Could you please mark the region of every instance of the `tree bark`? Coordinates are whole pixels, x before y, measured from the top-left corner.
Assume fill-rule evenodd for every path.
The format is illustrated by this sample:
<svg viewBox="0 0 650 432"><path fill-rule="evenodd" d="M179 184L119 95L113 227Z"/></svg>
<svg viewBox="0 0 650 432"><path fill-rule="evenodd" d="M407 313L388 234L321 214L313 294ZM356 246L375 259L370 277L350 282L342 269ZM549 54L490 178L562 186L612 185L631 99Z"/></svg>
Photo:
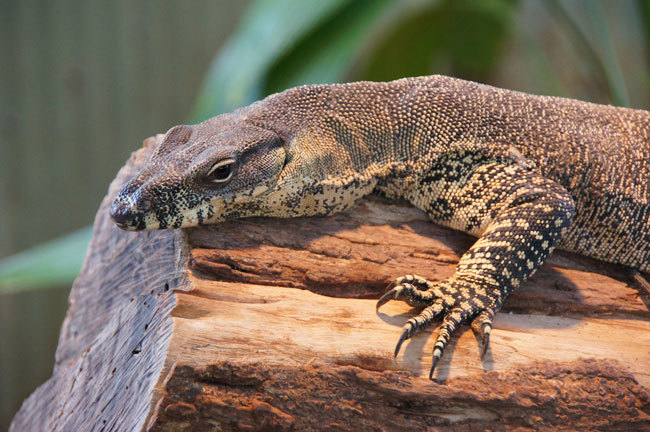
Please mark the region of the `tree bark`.
<svg viewBox="0 0 650 432"><path fill-rule="evenodd" d="M413 273L438 281L451 275L460 256L475 239L434 224L413 207L376 198L364 199L348 212L325 218L273 219L254 218L187 230L129 233L118 230L108 218L108 207L119 186L136 172L158 143L161 136L149 139L119 173L97 215L94 235L83 270L73 287L68 313L62 329L53 376L30 396L14 419L11 430L175 430L572 430L577 429L650 430L650 320L647 306L622 268L559 251L526 285L510 295L496 321L487 355L480 359L480 345L468 327L462 328L445 352L432 382L427 379L436 328L432 327L409 340L396 360L391 355L402 326L414 312L402 302L390 302L376 313L375 302L394 278Z"/></svg>

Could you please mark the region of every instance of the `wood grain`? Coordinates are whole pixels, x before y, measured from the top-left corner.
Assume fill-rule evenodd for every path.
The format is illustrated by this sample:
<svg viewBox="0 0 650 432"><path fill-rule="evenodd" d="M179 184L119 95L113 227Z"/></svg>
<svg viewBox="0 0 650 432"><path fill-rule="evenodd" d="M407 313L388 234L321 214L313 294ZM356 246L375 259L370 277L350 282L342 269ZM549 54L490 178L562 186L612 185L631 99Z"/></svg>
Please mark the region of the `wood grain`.
<svg viewBox="0 0 650 432"><path fill-rule="evenodd" d="M422 430L430 426L446 430L507 430L527 427L533 430L589 430L595 428L611 430L650 430L648 395L648 357L650 322L615 318L575 318L525 314L498 314L491 349L483 360L479 358L477 341L467 328L449 348L437 372L435 384L426 378L432 347L431 331L416 336L394 361L391 354L400 326L410 314L404 305L392 302L377 317L372 300L334 298L288 288L206 281L192 278L193 291L180 295L174 314L174 329L157 412L150 425L152 430L183 430L182 425L193 425L189 430L214 427L220 430Z"/></svg>
<svg viewBox="0 0 650 432"><path fill-rule="evenodd" d="M650 319L647 307L623 269L566 253L556 253L534 278L510 296L495 321L490 350L482 360L479 355L480 345L466 326L448 347L432 381L427 379L436 328L428 329L407 342L396 360L391 355L402 325L416 312L401 302L390 302L377 313L374 301L394 278L413 272L437 281L452 274L459 256L474 242L471 237L430 223L422 213L402 203L391 203L378 198L365 199L345 213L326 218L250 219L187 230L139 234L118 232L107 219L106 205L117 185L133 171L158 141L153 140L119 174L97 217L95 235L82 273L74 286L68 316L62 332L54 376L28 399L12 424L12 430L233 430L650 430Z"/></svg>
<svg viewBox="0 0 650 432"><path fill-rule="evenodd" d="M451 276L460 257L476 240L468 235L433 224L423 213L412 207L370 196L345 213L320 218L274 219L255 218L188 230L191 252L191 269L203 278L217 280L299 288L335 297L378 298L395 278L411 273L418 274L434 281ZM558 251L528 283L511 294L504 306L504 311L532 312L557 315L563 313L606 314L628 314L647 318L649 310L641 300L636 289L628 285L634 283L621 267Z"/></svg>

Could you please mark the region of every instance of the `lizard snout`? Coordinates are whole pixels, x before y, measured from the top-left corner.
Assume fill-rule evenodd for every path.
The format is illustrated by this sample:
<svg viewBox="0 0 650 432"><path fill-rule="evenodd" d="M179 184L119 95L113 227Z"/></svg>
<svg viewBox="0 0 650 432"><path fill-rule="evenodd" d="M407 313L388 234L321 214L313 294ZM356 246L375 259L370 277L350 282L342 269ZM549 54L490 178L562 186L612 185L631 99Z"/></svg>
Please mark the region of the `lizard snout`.
<svg viewBox="0 0 650 432"><path fill-rule="evenodd" d="M112 203L110 208L109 215L119 228L126 230L146 230L158 228L159 224L152 218L153 208L153 202L149 195L138 193L133 193L124 188L117 196Z"/></svg>
<svg viewBox="0 0 650 432"><path fill-rule="evenodd" d="M135 218L135 213L131 211L130 207L126 205L118 198L111 203L110 213L110 217L119 227L123 229L127 229L131 223Z"/></svg>

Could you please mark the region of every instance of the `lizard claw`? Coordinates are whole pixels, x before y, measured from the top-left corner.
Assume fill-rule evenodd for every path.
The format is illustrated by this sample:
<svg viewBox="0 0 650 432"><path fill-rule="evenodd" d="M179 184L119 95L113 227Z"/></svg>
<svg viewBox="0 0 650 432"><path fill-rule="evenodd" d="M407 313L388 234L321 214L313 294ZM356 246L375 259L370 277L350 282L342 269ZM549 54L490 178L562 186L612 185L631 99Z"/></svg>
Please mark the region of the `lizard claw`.
<svg viewBox="0 0 650 432"><path fill-rule="evenodd" d="M397 343L394 352L394 357L397 357L398 354L404 341L410 338L413 332L414 327L412 326L410 322L407 322L407 324L403 330Z"/></svg>
<svg viewBox="0 0 650 432"><path fill-rule="evenodd" d="M378 309L396 296L394 287L393 289L391 289L380 297L380 298L377 302L376 306L376 310L380 310Z"/></svg>
<svg viewBox="0 0 650 432"><path fill-rule="evenodd" d="M437 346L434 350L433 354L432 363L429 374L429 379L433 381L433 374L442 354L442 352Z"/></svg>
<svg viewBox="0 0 650 432"><path fill-rule="evenodd" d="M482 349L480 355L482 359L485 355L489 346L490 334L491 329L491 325L487 324L486 323L483 327L482 340Z"/></svg>

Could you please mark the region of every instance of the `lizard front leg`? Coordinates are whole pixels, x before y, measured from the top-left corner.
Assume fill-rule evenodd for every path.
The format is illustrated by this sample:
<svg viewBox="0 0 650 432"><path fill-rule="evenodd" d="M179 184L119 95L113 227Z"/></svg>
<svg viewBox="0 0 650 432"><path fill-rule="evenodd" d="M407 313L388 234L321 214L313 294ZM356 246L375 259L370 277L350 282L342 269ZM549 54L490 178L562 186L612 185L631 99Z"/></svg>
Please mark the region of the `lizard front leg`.
<svg viewBox="0 0 650 432"><path fill-rule="evenodd" d="M396 356L404 341L436 319L443 318L434 347L430 378L454 331L462 325L471 322L473 330L481 336L483 343L483 354L487 348L493 318L510 292L533 274L543 263L569 227L574 213L574 205L570 194L561 186L525 168L513 163L486 159L482 154L449 155L438 162L407 197L414 205L427 212L433 221L478 236L477 242L461 257L455 273L451 278L437 282L430 282L418 276L408 275L397 279L390 290L378 301L377 308L392 299L401 300L415 307L423 308L420 314L408 320L399 339L395 351Z"/></svg>

